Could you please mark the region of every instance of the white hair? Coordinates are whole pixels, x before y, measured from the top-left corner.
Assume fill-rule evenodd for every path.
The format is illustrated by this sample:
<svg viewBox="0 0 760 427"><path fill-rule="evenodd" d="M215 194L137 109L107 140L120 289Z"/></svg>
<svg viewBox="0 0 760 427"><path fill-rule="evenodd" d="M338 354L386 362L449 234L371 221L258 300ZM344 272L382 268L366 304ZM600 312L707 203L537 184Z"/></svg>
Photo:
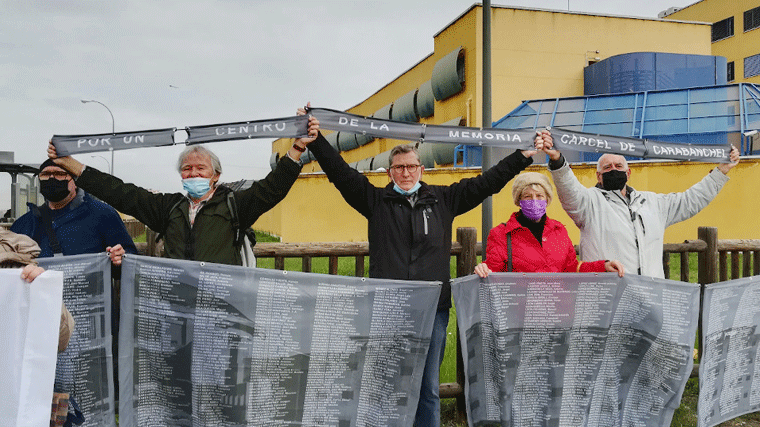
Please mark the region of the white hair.
<svg viewBox="0 0 760 427"><path fill-rule="evenodd" d="M608 153L604 153L598 160L597 165L597 172L601 172L601 167L602 159L607 158L605 157L610 157L614 156L619 157L622 159L625 169L628 170L628 165L627 161L624 156L615 154Z"/></svg>

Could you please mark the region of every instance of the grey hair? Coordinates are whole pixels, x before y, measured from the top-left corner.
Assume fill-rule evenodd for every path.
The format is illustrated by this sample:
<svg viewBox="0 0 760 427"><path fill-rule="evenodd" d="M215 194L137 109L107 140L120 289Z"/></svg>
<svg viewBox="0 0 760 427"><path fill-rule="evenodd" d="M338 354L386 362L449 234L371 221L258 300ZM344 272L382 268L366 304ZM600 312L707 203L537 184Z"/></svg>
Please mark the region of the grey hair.
<svg viewBox="0 0 760 427"><path fill-rule="evenodd" d="M401 144L403 145L398 145L393 148L390 152L389 157L389 165L393 166L393 159L396 155L409 153L412 152L414 153L416 157L418 162L421 162L418 150L416 145L410 144Z"/></svg>
<svg viewBox="0 0 760 427"><path fill-rule="evenodd" d="M181 173L183 164L184 164L188 156L193 153L196 153L203 156L208 156L211 161L212 167L216 175L217 174L222 174L222 169L221 164L219 158L212 152L206 148L201 145L192 145L183 150L179 157L177 164L177 170Z"/></svg>
<svg viewBox="0 0 760 427"><path fill-rule="evenodd" d="M606 156L608 157L613 156L617 156L616 154L606 153L601 156L600 157L597 162L597 172L601 172L601 160ZM628 165L627 161L624 156L619 156L623 159L623 163L626 169L628 169Z"/></svg>

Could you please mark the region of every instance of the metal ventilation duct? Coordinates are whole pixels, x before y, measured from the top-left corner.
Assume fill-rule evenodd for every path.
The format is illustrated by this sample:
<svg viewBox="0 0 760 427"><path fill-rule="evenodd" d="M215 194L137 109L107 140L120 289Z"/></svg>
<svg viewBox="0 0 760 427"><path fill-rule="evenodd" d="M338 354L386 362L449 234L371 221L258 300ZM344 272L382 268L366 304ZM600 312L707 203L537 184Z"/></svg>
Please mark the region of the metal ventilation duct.
<svg viewBox="0 0 760 427"><path fill-rule="evenodd" d="M337 143L340 151L347 151L352 150L360 146L359 145L356 139L356 135L354 133L346 132L339 132L337 138Z"/></svg>
<svg viewBox="0 0 760 427"><path fill-rule="evenodd" d="M415 101L417 94L417 89L415 89L398 98L393 104L392 115L392 120L408 122L417 122L419 118L415 106Z"/></svg>
<svg viewBox="0 0 760 427"><path fill-rule="evenodd" d="M338 146L338 132L334 132L325 136L325 138L328 142L336 151L340 151L339 147Z"/></svg>
<svg viewBox="0 0 760 427"><path fill-rule="evenodd" d="M464 53L463 48L459 47L438 61L433 68L431 83L434 96L436 100L440 101L448 98L462 91L464 82Z"/></svg>
<svg viewBox="0 0 760 427"><path fill-rule="evenodd" d="M356 169L360 171L371 171L373 158L369 157L359 161L357 163Z"/></svg>
<svg viewBox="0 0 760 427"><path fill-rule="evenodd" d="M438 144L434 143L423 143L418 146L418 150L420 158L421 164L426 168L434 168L435 164L434 156L434 152Z"/></svg>
<svg viewBox="0 0 760 427"><path fill-rule="evenodd" d="M375 138L373 137L368 135L360 134L355 134L355 137L357 142L359 146L361 146L365 145L370 142Z"/></svg>
<svg viewBox="0 0 760 427"><path fill-rule="evenodd" d="M425 118L433 116L435 109L435 99L433 92L431 81L429 80L421 85L418 89L415 104L417 114L421 117Z"/></svg>
<svg viewBox="0 0 760 427"><path fill-rule="evenodd" d="M375 112L372 116L377 118L389 120L391 119L391 112L393 107L392 103L383 107Z"/></svg>
<svg viewBox="0 0 760 427"><path fill-rule="evenodd" d="M433 157L436 164L440 165L449 164L453 164L455 159L455 147L459 144L453 143L439 143L430 145L434 145L433 150ZM441 125L450 126L458 126L462 125L463 118L461 116L443 123Z"/></svg>
<svg viewBox="0 0 760 427"><path fill-rule="evenodd" d="M390 150L387 151L376 155L372 158L374 159L372 165L375 170L382 168L388 170L389 166L390 166L389 161Z"/></svg>

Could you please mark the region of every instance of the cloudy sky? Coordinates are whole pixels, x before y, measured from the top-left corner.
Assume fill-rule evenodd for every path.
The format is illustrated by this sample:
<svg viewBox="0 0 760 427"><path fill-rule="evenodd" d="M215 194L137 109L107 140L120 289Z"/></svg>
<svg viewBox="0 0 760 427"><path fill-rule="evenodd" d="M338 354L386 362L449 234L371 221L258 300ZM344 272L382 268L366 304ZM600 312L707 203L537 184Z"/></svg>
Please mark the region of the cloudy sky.
<svg viewBox="0 0 760 427"><path fill-rule="evenodd" d="M45 148L51 135L105 133L111 131L111 118L106 108L94 103L81 104L81 99L100 101L112 110L116 132L220 123L289 116L308 100L320 107L343 109L353 107L433 51L433 36L473 4L472 0L306 0L90 1L0 1L0 151L15 151L15 162L37 164L45 160ZM173 167L181 146L120 151L114 154L114 174L129 182L163 191L181 191L181 183ZM664 8L690 5L694 0L512 0L495 4L655 18ZM270 139L215 143L208 146L221 157L224 181L262 177L269 171ZM84 163L105 171L112 156L107 152L76 156ZM10 206L10 177L0 174L0 213Z"/></svg>

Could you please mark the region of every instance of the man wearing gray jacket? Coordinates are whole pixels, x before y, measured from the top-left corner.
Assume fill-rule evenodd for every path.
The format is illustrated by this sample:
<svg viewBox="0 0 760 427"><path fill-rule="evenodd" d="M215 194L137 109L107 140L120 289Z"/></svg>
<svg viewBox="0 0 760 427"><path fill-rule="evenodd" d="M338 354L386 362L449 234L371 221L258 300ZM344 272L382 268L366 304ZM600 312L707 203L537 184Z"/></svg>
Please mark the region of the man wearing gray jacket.
<svg viewBox="0 0 760 427"><path fill-rule="evenodd" d="M544 130L541 134L544 152L549 156L549 166L562 206L581 231L580 254L582 260L618 259L628 271L647 276L664 278L662 258L665 229L672 224L689 219L709 204L728 180L727 173L739 162L739 151L733 146L730 152L730 163L723 163L719 165L702 179L684 192L665 194L636 190L627 185L631 172L624 157L612 154L604 154L598 161L596 174L598 182L596 186L587 188L580 183L559 151L554 150L550 133Z"/></svg>

